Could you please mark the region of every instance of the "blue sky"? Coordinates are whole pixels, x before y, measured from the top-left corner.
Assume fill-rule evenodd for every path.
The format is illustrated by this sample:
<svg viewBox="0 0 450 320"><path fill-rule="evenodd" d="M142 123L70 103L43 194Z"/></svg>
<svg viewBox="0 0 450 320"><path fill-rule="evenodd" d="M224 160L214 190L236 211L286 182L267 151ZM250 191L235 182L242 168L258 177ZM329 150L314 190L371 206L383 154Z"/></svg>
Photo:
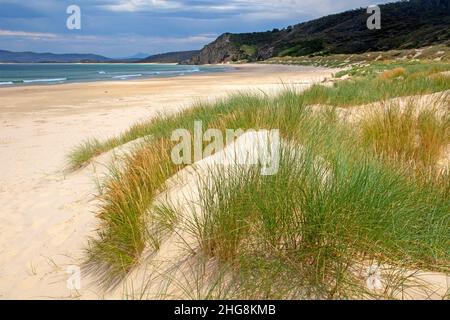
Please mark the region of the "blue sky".
<svg viewBox="0 0 450 320"><path fill-rule="evenodd" d="M95 1L81 0L0 0L0 49L15 51L26 51L68 53L94 53L114 57L123 57L132 55L138 52L143 52L152 54L171 51L199 49L224 32L246 32L270 30L274 28L281 28L325 15L359 7L366 7L372 4L393 2L388 0L225 0L221 1L209 0L99 0ZM67 30L66 25L67 18L66 7L75 4L81 8L82 18L82 30Z"/></svg>

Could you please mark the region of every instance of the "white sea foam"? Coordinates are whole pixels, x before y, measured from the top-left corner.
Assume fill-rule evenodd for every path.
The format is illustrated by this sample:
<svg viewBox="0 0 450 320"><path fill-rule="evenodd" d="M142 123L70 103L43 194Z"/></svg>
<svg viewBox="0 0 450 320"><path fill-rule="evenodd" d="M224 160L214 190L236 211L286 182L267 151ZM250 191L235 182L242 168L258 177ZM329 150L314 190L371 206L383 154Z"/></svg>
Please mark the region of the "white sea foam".
<svg viewBox="0 0 450 320"><path fill-rule="evenodd" d="M176 72L191 73L200 72L200 69L198 68L193 68L195 69L192 69L180 70Z"/></svg>
<svg viewBox="0 0 450 320"><path fill-rule="evenodd" d="M55 78L53 79L37 79L27 80L23 80L23 83L27 83L44 82L60 82L65 81L68 79L66 78Z"/></svg>
<svg viewBox="0 0 450 320"><path fill-rule="evenodd" d="M141 74L132 74L128 75L124 75L116 76L112 77L115 79L126 79L136 77L140 77L143 75Z"/></svg>
<svg viewBox="0 0 450 320"><path fill-rule="evenodd" d="M170 71L164 71L160 73L162 74L180 74L191 73L200 72L200 69L196 68L194 69L186 69Z"/></svg>
<svg viewBox="0 0 450 320"><path fill-rule="evenodd" d="M13 82L9 81L7 82L0 82L0 85L13 85Z"/></svg>

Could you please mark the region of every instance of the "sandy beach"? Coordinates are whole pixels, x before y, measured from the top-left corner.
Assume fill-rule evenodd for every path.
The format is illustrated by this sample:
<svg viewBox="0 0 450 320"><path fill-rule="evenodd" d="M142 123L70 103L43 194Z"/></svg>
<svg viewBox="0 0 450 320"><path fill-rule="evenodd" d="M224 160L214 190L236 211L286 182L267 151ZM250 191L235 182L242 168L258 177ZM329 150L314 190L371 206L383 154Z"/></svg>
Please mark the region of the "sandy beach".
<svg viewBox="0 0 450 320"><path fill-rule="evenodd" d="M70 290L67 286L68 266L78 266L83 260L83 253L88 237L93 235L97 227L96 209L98 193L96 179L101 179L112 153L99 157L94 164L76 172L68 172L67 167L67 155L72 148L86 139L95 137L101 139L119 134L133 124L150 118L160 113L169 113L188 107L195 101L219 98L236 91L248 91L274 93L288 86L303 88L332 77L336 70L323 68L265 65L242 65L229 72L171 78L118 82L101 82L43 86L0 88L0 299L120 298L120 293L113 296L104 295L96 286L83 282L81 290Z"/></svg>

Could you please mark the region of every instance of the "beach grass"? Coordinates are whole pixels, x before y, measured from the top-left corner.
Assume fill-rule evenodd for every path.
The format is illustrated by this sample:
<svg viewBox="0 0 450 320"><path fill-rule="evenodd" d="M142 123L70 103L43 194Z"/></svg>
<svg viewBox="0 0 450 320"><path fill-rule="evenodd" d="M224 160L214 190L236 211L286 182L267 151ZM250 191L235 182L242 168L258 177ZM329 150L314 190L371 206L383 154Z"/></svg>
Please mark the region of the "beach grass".
<svg viewBox="0 0 450 320"><path fill-rule="evenodd" d="M450 64L444 63L427 64L423 63L406 63L400 64L378 63L362 68L345 72L357 76L353 79L337 82L331 87L316 84L302 94L306 104L323 104L341 107L360 105L397 97L425 94L450 90L450 76L441 73L450 70ZM143 122L135 125L118 137L114 137L101 142L95 139L88 140L73 150L69 155L69 164L72 169L77 169L87 164L92 158L112 149L141 137L151 136L160 137L169 136L172 131L183 126L183 123L192 123L193 119L210 120L219 119L222 114L226 114L241 107L238 105L245 97L250 100L257 99L246 94L229 98L226 102L218 102L212 110L207 104L199 103L187 111L183 111L171 116L161 115L154 118L147 122ZM405 77L385 77L382 73L388 74L401 69Z"/></svg>
<svg viewBox="0 0 450 320"><path fill-rule="evenodd" d="M213 174L214 188L203 190L202 216L197 235L202 254L212 259L217 259L227 268L232 266L239 294L233 298L268 299L292 298L299 299L332 299L355 298L359 295L370 295L364 284L353 272L370 260L400 267L408 267L447 271L448 253L448 200L443 195L407 182L401 175L384 170L380 165L368 162L349 162L349 158L336 155L330 162L330 171L334 173L328 185L324 184L321 173L316 170L313 158L309 152L304 158L297 158L285 151L280 167L282 171L273 177L262 177L257 170L243 173L234 171ZM384 298L389 298L389 289L378 294ZM387 285L392 289L397 284L393 282Z"/></svg>
<svg viewBox="0 0 450 320"><path fill-rule="evenodd" d="M450 64L440 64L394 63L390 64L386 63L381 63L342 72L336 76L351 75L350 79L335 83L333 87L328 87L321 85L315 85L304 93L309 104L323 104L332 105L338 107L345 107L371 103L374 102L399 97L428 94L445 91L450 89L449 75L442 72L450 70Z"/></svg>
<svg viewBox="0 0 450 320"><path fill-rule="evenodd" d="M416 64L421 63L425 64L448 63L450 59L450 50L448 45L435 45L417 49L390 50L388 51L370 52L359 54L328 54L320 53L307 56L295 57L288 56L271 58L261 63L272 64L301 65L311 66L333 67L333 68L356 67L356 68L373 65L379 63L404 63L410 61Z"/></svg>
<svg viewBox="0 0 450 320"><path fill-rule="evenodd" d="M110 178L103 188L102 203L98 217L101 222L101 227L97 237L91 240L87 250L88 258L85 264L85 270L98 276L102 285L107 288L114 287L131 269L135 265L144 249L148 239L153 239L153 245L157 247L156 237L147 237L147 223L145 213L152 203L154 197L163 190L165 181L179 169L177 166L173 165L170 156L172 142L162 139L149 144L132 155L126 157L124 165L125 169L121 169L115 166L110 169Z"/></svg>
<svg viewBox="0 0 450 320"><path fill-rule="evenodd" d="M72 169L79 169L87 164L94 157L99 155L109 150L106 143L102 143L96 139L88 139L77 146L71 151L68 157L69 165Z"/></svg>
<svg viewBox="0 0 450 320"><path fill-rule="evenodd" d="M370 261L398 267L448 272L449 253L448 249L450 225L448 219L450 206L448 189L439 188L428 179L405 170L411 166L432 166L434 161L423 162L423 157L404 158L394 163L385 161L386 151L375 147L380 135L366 135L367 126L377 125L370 116L360 130L364 133L359 136L355 129L338 123L331 110L312 115L305 109L295 134L283 150L279 172L273 176L262 176L258 168L249 169L233 168L227 171L212 171L207 187L201 187L201 215L193 230L202 253L211 259L217 259L226 270L233 270L232 276L235 287L230 298L261 299L301 299L394 298L398 287L404 285L408 277L400 273L388 279L385 290L376 294L368 291L363 281L356 275ZM450 144L447 122L436 121L428 124L440 141L435 143L439 146ZM392 119L388 129L396 133L405 117L410 117L410 112L405 110L405 115ZM403 154L404 146L394 142L387 156ZM419 112L410 121L420 127L425 113ZM423 143L423 149L415 146L415 152L426 153L430 145ZM389 106L378 114L383 119L393 106ZM426 117L437 116L431 110ZM423 133L419 131L415 133L420 137ZM417 137L407 136L414 141Z"/></svg>
<svg viewBox="0 0 450 320"><path fill-rule="evenodd" d="M370 116L366 117L361 125L364 142L377 154L381 155L388 160L414 164L421 168L433 167L438 161L442 155L445 149L450 143L450 112L447 110L433 110L429 105L427 109L415 110L413 101L411 101L403 108L397 103L392 103L384 108L381 112L373 112Z"/></svg>
<svg viewBox="0 0 450 320"><path fill-rule="evenodd" d="M304 92L288 90L273 97L240 93L213 103L199 103L192 108L169 116L161 116L135 126L121 136L104 142L92 141L81 146L71 156L73 168L80 167L96 155L141 137L152 136L141 148L132 152L120 167L112 168L104 189L99 217L101 222L98 237L91 240L86 265L87 270L97 275L107 289L118 283L138 264L144 248L159 251L162 233L172 233L183 213L169 205L153 207L155 197L167 188L166 181L185 167L171 162L170 152L174 144L170 139L173 130L183 128L193 133L194 121L202 121L204 128L231 129L279 129L282 137L290 147L283 148L279 173L273 176L260 176L258 168L212 172L210 187L201 189L201 219L192 223L192 233L198 241L199 255L218 261L221 270L231 274L233 286L231 298L312 298L331 299L375 296L364 288L364 284L355 270L372 261L397 267L448 272L450 232L450 193L448 172L435 171L438 162L449 143L449 111L441 108L421 109L418 100L412 99L408 107L402 109L386 99L397 97L450 90L450 79L441 73L443 69L427 69L422 66L417 70L396 66L386 71L336 83L333 87L315 86ZM387 101L383 108L366 116L356 125L340 120L336 107L348 107L377 101ZM405 279L399 275L389 283L386 290L374 297L390 298ZM327 105L317 112L308 107L313 104Z"/></svg>

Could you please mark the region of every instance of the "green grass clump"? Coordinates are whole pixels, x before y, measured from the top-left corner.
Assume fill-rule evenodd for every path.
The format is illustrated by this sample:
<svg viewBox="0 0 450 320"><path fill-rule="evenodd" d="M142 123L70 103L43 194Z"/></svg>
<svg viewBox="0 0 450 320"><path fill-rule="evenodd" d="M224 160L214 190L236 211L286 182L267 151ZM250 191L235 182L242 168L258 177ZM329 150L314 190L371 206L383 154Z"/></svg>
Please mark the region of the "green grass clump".
<svg viewBox="0 0 450 320"><path fill-rule="evenodd" d="M350 161L346 156L336 155L329 162L329 169L333 174L329 184L324 183L322 172L315 167L315 158L309 149L304 157L293 156L285 149L280 166L281 172L272 177L262 177L257 170L213 173L213 188L202 190L202 214L197 232L199 246L205 256L218 259L227 269L232 265L234 279L239 289L238 298L264 299L283 298L316 298L325 299L348 298L369 294L362 283L350 272L359 263L374 260L399 266L431 267L448 271L447 264L448 260L449 204L442 195L420 188L408 182L399 174L384 170L380 165L369 160ZM388 283L393 288L396 283Z"/></svg>
<svg viewBox="0 0 450 320"><path fill-rule="evenodd" d="M84 267L86 271L95 274L99 277L99 283L106 288L111 288L120 282L123 278L136 264L147 243L147 218L146 213L153 203L153 198L164 189L164 182L179 169L171 160L170 155L172 145L171 141L158 140L137 151L125 160L125 169L112 168L109 182L105 184L102 197L102 205L98 216L101 222L101 226L97 237L91 240L87 251L88 257Z"/></svg>
<svg viewBox="0 0 450 320"><path fill-rule="evenodd" d="M72 150L68 157L69 163L72 169L78 169L89 162L92 158L108 150L99 140L95 139L87 140Z"/></svg>
<svg viewBox="0 0 450 320"><path fill-rule="evenodd" d="M390 166L368 152L371 148L354 140L355 131L338 124L330 111L319 115L306 115L298 125L297 134L289 145L283 149L279 172L273 176L261 176L258 168L238 168L225 171L212 171L208 182L199 191L202 199L200 216L192 226L198 241L200 250L207 257L218 260L225 270L232 270L232 295L227 298L264 299L304 299L308 298L335 299L362 297L392 298L395 290L406 278L398 276L388 281L386 291L375 294L366 290L364 281L355 276L355 268L370 260L401 267L418 268L448 272L449 251L450 211L449 193L423 183L413 176L407 176L400 166ZM295 147L300 142L304 147L300 153Z"/></svg>

